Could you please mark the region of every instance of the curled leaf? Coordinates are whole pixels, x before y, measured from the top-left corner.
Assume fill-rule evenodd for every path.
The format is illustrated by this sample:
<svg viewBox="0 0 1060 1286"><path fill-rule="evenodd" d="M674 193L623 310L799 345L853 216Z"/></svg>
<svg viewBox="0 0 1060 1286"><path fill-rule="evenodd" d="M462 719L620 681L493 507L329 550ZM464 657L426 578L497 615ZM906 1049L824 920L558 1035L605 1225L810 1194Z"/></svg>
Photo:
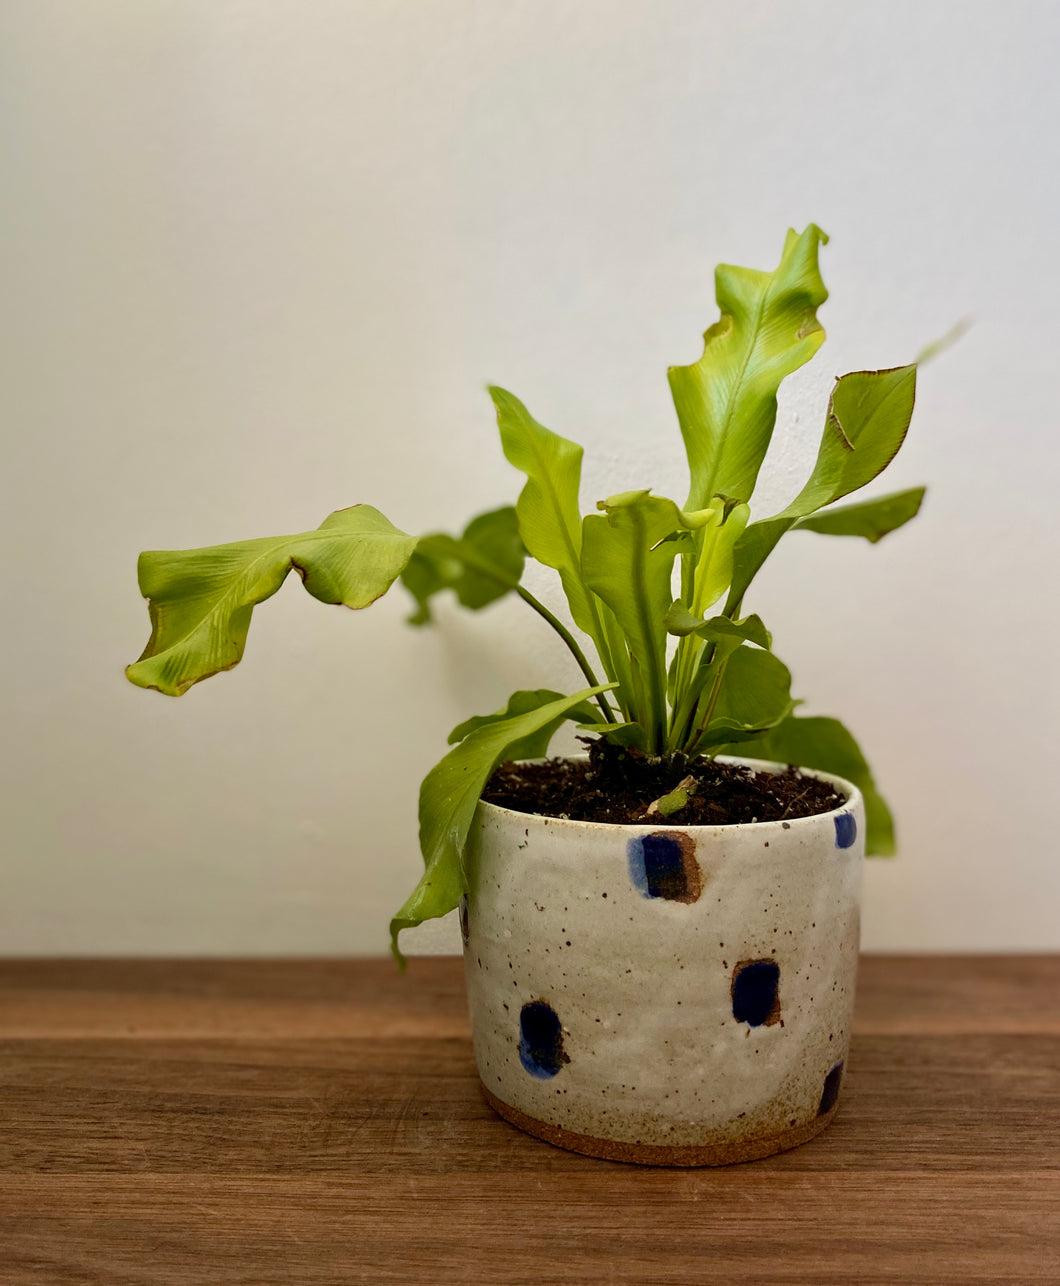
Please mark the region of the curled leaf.
<svg viewBox="0 0 1060 1286"><path fill-rule="evenodd" d="M417 540L394 527L379 511L368 505L358 505L332 513L316 531L181 551L153 551L141 553L138 566L140 590L148 600L152 632L142 656L125 671L131 683L177 697L197 682L236 665L242 657L254 607L276 593L292 569L297 570L308 593L323 602L361 610L384 594L408 562Z"/></svg>
<svg viewBox="0 0 1060 1286"><path fill-rule="evenodd" d="M693 634L732 650L745 640L769 651L772 645L772 636L756 613L738 620L733 620L723 615L704 620L688 611L680 602L673 602L664 619L668 632L678 637L686 637Z"/></svg>

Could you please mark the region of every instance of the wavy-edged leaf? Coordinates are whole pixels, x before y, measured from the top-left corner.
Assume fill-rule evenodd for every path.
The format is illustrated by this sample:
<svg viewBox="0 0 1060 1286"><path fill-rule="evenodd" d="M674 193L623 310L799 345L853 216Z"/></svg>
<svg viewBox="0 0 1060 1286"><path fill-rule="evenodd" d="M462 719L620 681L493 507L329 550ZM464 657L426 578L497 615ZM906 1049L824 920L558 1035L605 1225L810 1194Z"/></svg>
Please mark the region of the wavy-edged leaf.
<svg viewBox="0 0 1060 1286"><path fill-rule="evenodd" d="M795 530L807 530L829 535L862 537L874 544L918 515L926 490L923 486L848 505L827 508L810 517L799 520L795 525Z"/></svg>
<svg viewBox="0 0 1060 1286"><path fill-rule="evenodd" d="M751 642L761 649L768 650L772 647L772 637L757 614L752 614L744 618L735 620L722 616L712 618L705 622L698 632L701 636L720 645L737 640Z"/></svg>
<svg viewBox="0 0 1060 1286"><path fill-rule="evenodd" d="M836 774L850 781L858 787L864 797L866 812L866 852L871 855L890 856L895 852L894 824L890 810L877 788L870 768L856 740L846 727L836 719L827 717L793 717L788 718L760 737L733 747L733 753Z"/></svg>
<svg viewBox="0 0 1060 1286"><path fill-rule="evenodd" d="M516 505L519 528L525 547L536 560L558 571L575 624L600 643L599 626L593 615L592 604L581 578L580 561L582 535L579 495L583 448L539 424L519 399L502 388L495 386L488 388L496 409L502 447L507 460L528 477Z"/></svg>
<svg viewBox="0 0 1060 1286"><path fill-rule="evenodd" d="M674 600L667 611L664 618L664 625L669 634L681 638L694 634L705 624L704 619L690 611L680 600Z"/></svg>
<svg viewBox="0 0 1060 1286"><path fill-rule="evenodd" d="M695 634L711 642L723 644L730 641L734 647L747 640L768 651L772 645L772 636L756 613L740 620L719 616L704 620L691 613L679 602L673 602L664 619L669 633L679 637Z"/></svg>
<svg viewBox="0 0 1060 1286"><path fill-rule="evenodd" d="M526 552L520 536L516 511L510 505L479 515L469 523L462 536L455 538L442 533L435 533L422 537L401 576L402 583L416 601L418 610L408 619L410 624L421 625L431 622L430 599L438 593L451 588L462 606L475 611L493 603L516 587L522 576Z"/></svg>
<svg viewBox="0 0 1060 1286"><path fill-rule="evenodd" d="M800 234L789 230L778 269L770 273L722 264L716 270L716 298L722 317L705 332L703 354L695 364L670 368L669 380L690 467L691 487L686 509L701 509L719 492L749 501L776 422L777 392L782 380L813 357L825 337L815 312L828 296L818 268L818 249L828 237L812 223Z"/></svg>
<svg viewBox="0 0 1060 1286"><path fill-rule="evenodd" d="M735 545L732 583L726 603L726 615L737 609L749 585L782 536L801 520L872 481L894 458L907 434L915 399L916 367L912 365L887 370L854 372L840 377L833 389L814 472L797 497L777 516L749 525Z"/></svg>
<svg viewBox="0 0 1060 1286"><path fill-rule="evenodd" d="M541 689L537 690L520 690L511 695L505 707L491 714L471 717L454 728L447 739L450 745L457 744L478 729L533 711L549 703L564 699L564 694L552 690ZM549 728L534 733L523 742L510 748L509 757L513 759L530 759L542 757L554 732ZM580 725L588 721L595 723L599 716L597 708L587 702L573 708L563 717ZM610 728L615 725L602 724L602 728Z"/></svg>
<svg viewBox="0 0 1060 1286"><path fill-rule="evenodd" d="M790 696L791 675L786 666L772 653L756 647L741 646L726 657L718 657L713 664L723 666L721 687L712 716L696 748L697 753L707 752L721 745L751 738L779 723L789 715L796 704Z"/></svg>
<svg viewBox="0 0 1060 1286"><path fill-rule="evenodd" d="M604 685L584 690L507 719L488 723L474 729L427 774L421 786L419 806L420 842L426 868L418 885L391 922L392 949L399 962L404 962L397 942L400 931L446 914L457 906L467 886L463 859L471 824L482 792L494 769L532 738L553 733L572 711L614 685Z"/></svg>
<svg viewBox="0 0 1060 1286"><path fill-rule="evenodd" d="M381 512L365 504L333 512L316 531L181 551L151 551L140 554L138 569L140 589L149 602L152 634L142 656L125 670L132 683L178 697L195 683L236 665L242 657L253 608L276 593L292 568L298 571L308 593L323 602L361 610L384 594L408 562L417 541L392 525Z"/></svg>

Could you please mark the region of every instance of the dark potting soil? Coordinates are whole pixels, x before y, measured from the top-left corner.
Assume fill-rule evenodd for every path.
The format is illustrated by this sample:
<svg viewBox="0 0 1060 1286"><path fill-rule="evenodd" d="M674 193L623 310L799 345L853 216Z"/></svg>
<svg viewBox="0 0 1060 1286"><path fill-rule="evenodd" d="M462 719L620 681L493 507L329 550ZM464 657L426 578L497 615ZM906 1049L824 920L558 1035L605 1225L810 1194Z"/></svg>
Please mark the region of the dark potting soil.
<svg viewBox="0 0 1060 1286"><path fill-rule="evenodd" d="M741 766L682 756L662 761L598 740L589 742L589 760L552 759L537 764L500 764L483 791L482 799L510 810L573 820L622 824L717 825L796 819L826 812L841 806L845 799L827 783L801 775L794 766L781 773L755 771ZM686 806L666 817L650 806L683 784L689 796Z"/></svg>

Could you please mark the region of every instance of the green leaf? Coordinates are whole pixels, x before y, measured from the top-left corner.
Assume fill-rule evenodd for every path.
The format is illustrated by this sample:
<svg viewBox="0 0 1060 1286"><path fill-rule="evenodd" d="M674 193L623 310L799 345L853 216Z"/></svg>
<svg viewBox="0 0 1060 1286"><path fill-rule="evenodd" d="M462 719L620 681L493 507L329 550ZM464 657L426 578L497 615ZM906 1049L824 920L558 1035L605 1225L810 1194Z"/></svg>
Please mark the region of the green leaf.
<svg viewBox="0 0 1060 1286"><path fill-rule="evenodd" d="M758 648L740 646L727 657L718 656L710 670L719 665L724 667L720 692L711 718L696 748L696 753L703 753L721 745L753 737L774 726L789 715L796 704L790 696L791 674L773 653Z"/></svg>
<svg viewBox="0 0 1060 1286"><path fill-rule="evenodd" d="M469 833L481 793L497 765L507 759L530 739L554 732L570 713L593 697L610 689L614 685L603 685L555 700L507 719L486 723L474 729L429 772L421 785L419 806L420 843L426 867L418 885L391 922L392 949L399 962L404 963L398 944L398 936L402 929L414 927L427 919L443 916L456 907L467 886L463 859Z"/></svg>
<svg viewBox="0 0 1060 1286"><path fill-rule="evenodd" d="M416 610L406 618L408 624L420 627L433 622L430 600L437 594L453 587L462 574L463 568L461 563L450 556L445 542L449 539L438 534L431 534L420 539L400 577L402 585L411 594L417 605Z"/></svg>
<svg viewBox="0 0 1060 1286"><path fill-rule="evenodd" d="M489 390L496 409L503 451L509 462L528 477L515 507L522 540L532 557L559 572L574 622L600 645L600 628L581 577L580 560L582 535L579 502L580 477L583 448L540 425L515 396L494 385Z"/></svg>
<svg viewBox="0 0 1060 1286"><path fill-rule="evenodd" d="M464 563L464 575L455 587L458 599L464 607L475 610L490 604L518 585L523 573L525 558L525 549L519 533L518 520L514 507L507 506L476 516L466 528L460 543L460 555Z"/></svg>
<svg viewBox="0 0 1060 1286"><path fill-rule="evenodd" d="M925 345L917 354L914 360L918 367L933 360L959 341L967 332L973 324L972 319L967 317L959 320L943 335Z"/></svg>
<svg viewBox="0 0 1060 1286"><path fill-rule="evenodd" d="M772 647L772 637L757 614L752 614L740 620L734 620L720 615L705 621L689 612L679 603L675 602L667 612L665 621L668 632L680 637L695 634L709 641L723 645L730 642L734 648L744 641L749 641L766 650Z"/></svg>
<svg viewBox="0 0 1060 1286"><path fill-rule="evenodd" d="M638 704L637 720L658 737L664 732L666 713L666 614L672 599L672 569L677 547L661 539L680 525L680 512L672 500L652 496L647 490L619 494L599 503L606 515L588 515L583 522L582 573L585 584L611 609L627 641L635 671L644 686L643 700Z"/></svg>
<svg viewBox="0 0 1060 1286"><path fill-rule="evenodd" d="M625 747L635 747L644 751L647 747L647 738L644 730L640 724L633 722L607 723L597 722L579 724L579 730L601 737L614 745Z"/></svg>
<svg viewBox="0 0 1060 1286"><path fill-rule="evenodd" d="M890 810L877 788L868 764L852 734L837 719L824 717L789 717L759 738L734 746L731 753L832 773L850 781L858 787L864 797L866 810L866 852L871 855L890 856L895 852L894 824ZM722 749L728 754L729 746Z"/></svg>
<svg viewBox="0 0 1060 1286"><path fill-rule="evenodd" d="M655 801L655 809L661 817L668 818L677 814L686 808L694 790L678 785L673 791Z"/></svg>
<svg viewBox="0 0 1060 1286"><path fill-rule="evenodd" d="M702 617L695 615L680 601L675 600L671 604L664 617L664 623L667 633L679 637L684 637L696 633L705 623Z"/></svg>
<svg viewBox="0 0 1060 1286"><path fill-rule="evenodd" d="M459 539L436 532L421 538L401 577L403 584L417 601L418 609L409 619L410 624L421 625L431 622L430 599L443 590L452 589L463 606L475 611L495 602L517 586L523 574L525 555L514 507L507 506L480 515L473 519Z"/></svg>
<svg viewBox="0 0 1060 1286"><path fill-rule="evenodd" d="M578 496L583 448L539 425L516 397L495 385L489 390L495 405L504 453L508 461L528 476L516 506L521 536L528 552L540 562L558 571L572 617L577 626L592 638L608 677L620 683L617 700L626 714L633 681L621 633L612 613L589 590L582 579L581 562L582 530Z"/></svg>
<svg viewBox="0 0 1060 1286"><path fill-rule="evenodd" d="M726 615L736 611L750 583L781 537L801 520L872 481L890 463L904 441L912 414L915 396L916 367L912 365L888 370L854 372L840 378L833 389L816 464L809 480L796 498L775 517L749 525L735 545L733 578L726 604Z"/></svg>
<svg viewBox="0 0 1060 1286"><path fill-rule="evenodd" d="M818 269L818 247L828 239L813 223L801 235L789 230L779 267L772 273L725 265L716 269L716 296L722 317L705 333L703 356L693 365L670 368L670 384L689 463L692 483L686 509L701 509L719 492L749 501L773 431L777 408L777 391L784 378L810 360L826 337L815 313L828 296Z"/></svg>
<svg viewBox="0 0 1060 1286"><path fill-rule="evenodd" d="M728 660L745 641L767 650L772 647L772 637L759 617L753 614L738 621L722 616L702 621L682 609L676 613L672 607L666 619L672 621L682 630L693 624L684 637L708 642L712 647L702 651L691 677L683 686L681 692L677 692L676 674L673 674L676 715L676 721L683 727L688 721L692 711L706 687L720 685Z"/></svg>
<svg viewBox="0 0 1060 1286"><path fill-rule="evenodd" d="M720 644L729 640L736 639L750 642L767 651L772 648L772 637L757 614L751 614L744 618L735 620L722 616L714 617L707 621L699 632L705 638Z"/></svg>
<svg viewBox="0 0 1060 1286"><path fill-rule="evenodd" d="M691 543L694 539L692 530L688 528L671 532L660 540L657 544L661 544L681 541L687 543Z"/></svg>
<svg viewBox="0 0 1060 1286"><path fill-rule="evenodd" d="M448 743L452 745L460 742L477 729L536 710L545 705L564 698L563 694L552 690L519 690L510 697L506 706L491 714L471 717L460 724L449 734ZM509 757L513 759L534 759L544 755L552 735L551 728L535 733L518 747L511 748ZM589 721L595 722L599 716L596 707L587 702L568 712L565 718L579 724ZM613 725L601 724L606 729Z"/></svg>
<svg viewBox="0 0 1060 1286"><path fill-rule="evenodd" d="M853 372L838 379L833 389L817 460L810 478L799 495L779 516L802 517L859 489L878 476L897 454L907 433L915 402L916 365L908 365L886 370Z"/></svg>
<svg viewBox="0 0 1060 1286"><path fill-rule="evenodd" d="M807 530L830 535L863 537L874 544L918 515L925 492L925 487L917 487L857 503L822 510L814 516L799 520L795 525L796 530Z"/></svg>
<svg viewBox="0 0 1060 1286"><path fill-rule="evenodd" d="M701 636L706 611L722 596L732 580L735 545L748 523L749 505L721 495L714 498L706 510L683 514L684 520L694 529L694 551L681 553L681 592L685 611L683 615L669 612L667 630L680 638L668 675L668 691L675 710L671 734L672 745L674 731L687 728L694 703L698 698L697 676L713 656L703 643L716 641Z"/></svg>
<svg viewBox="0 0 1060 1286"><path fill-rule="evenodd" d="M315 531L182 551L154 551L141 553L138 568L140 590L148 600L152 634L142 656L125 671L132 683L177 697L197 682L236 665L242 657L254 606L275 594L292 568L298 571L308 592L320 601L361 610L383 595L407 564L417 540L398 530L377 509L361 504L332 513Z"/></svg>
<svg viewBox="0 0 1060 1286"><path fill-rule="evenodd" d="M735 548L748 523L750 511L746 503L731 504L718 498L711 504L717 520L704 526L694 533L695 553L682 555L691 573L690 603L695 613L704 614L725 592L732 581ZM686 515L688 521L698 515Z"/></svg>

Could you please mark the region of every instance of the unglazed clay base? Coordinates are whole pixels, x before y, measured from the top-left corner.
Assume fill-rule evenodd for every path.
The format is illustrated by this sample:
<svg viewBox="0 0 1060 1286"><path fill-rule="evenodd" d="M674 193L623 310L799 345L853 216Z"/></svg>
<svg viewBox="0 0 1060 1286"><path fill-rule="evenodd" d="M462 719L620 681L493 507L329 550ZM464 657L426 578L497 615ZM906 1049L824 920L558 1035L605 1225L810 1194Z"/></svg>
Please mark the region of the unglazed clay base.
<svg viewBox="0 0 1060 1286"><path fill-rule="evenodd" d="M813 1120L773 1135L713 1145L691 1146L670 1146L618 1141L579 1133L532 1118L498 1099L483 1084L482 1089L485 1099L498 1114L525 1132L563 1149L606 1160L665 1167L704 1167L725 1165L756 1160L802 1145L824 1130L835 1115L837 1105Z"/></svg>

